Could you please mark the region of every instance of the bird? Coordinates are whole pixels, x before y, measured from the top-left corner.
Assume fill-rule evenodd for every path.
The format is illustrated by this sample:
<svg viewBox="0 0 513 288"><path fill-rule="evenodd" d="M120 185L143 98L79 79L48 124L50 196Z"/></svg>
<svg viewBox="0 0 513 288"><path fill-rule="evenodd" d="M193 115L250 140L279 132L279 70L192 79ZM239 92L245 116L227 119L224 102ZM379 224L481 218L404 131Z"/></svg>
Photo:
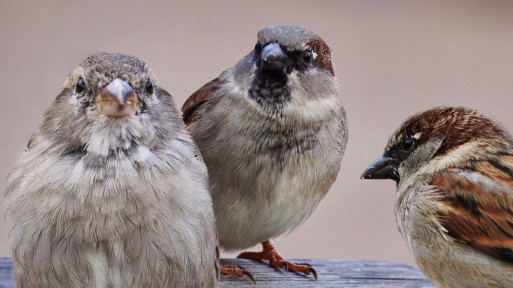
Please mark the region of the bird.
<svg viewBox="0 0 513 288"><path fill-rule="evenodd" d="M208 176L206 167L197 153L197 149L182 120L181 115L171 95L158 85L156 76L148 65L137 57L124 54L103 52L89 56L67 77L61 91L45 113L41 125L30 138L25 150L9 177L5 193L6 219L13 262L13 271L16 287L219 287L219 255L211 195L208 191Z"/></svg>
<svg viewBox="0 0 513 288"><path fill-rule="evenodd" d="M337 177L345 150L348 136L346 113L338 92L338 81L334 74L330 48L318 35L302 27L287 25L276 25L261 29L257 35L257 42L253 50L231 67L193 93L185 102L182 108L184 122L198 147L208 170L220 245L226 251L242 250L262 243L262 252L243 252L237 257L256 260L268 260L270 266L317 277L316 270L306 263L294 263L284 260L270 239L289 233L302 224L312 213L326 194ZM221 273L243 276L242 272L230 270L222 266Z"/></svg>
<svg viewBox="0 0 513 288"><path fill-rule="evenodd" d="M395 214L399 230L412 253L419 268L436 287L511 287L513 276L513 139L510 133L499 123L473 109L462 107L437 107L419 113L410 117L393 133L386 145L383 155L368 167L362 175L363 179L391 179L397 183Z"/></svg>

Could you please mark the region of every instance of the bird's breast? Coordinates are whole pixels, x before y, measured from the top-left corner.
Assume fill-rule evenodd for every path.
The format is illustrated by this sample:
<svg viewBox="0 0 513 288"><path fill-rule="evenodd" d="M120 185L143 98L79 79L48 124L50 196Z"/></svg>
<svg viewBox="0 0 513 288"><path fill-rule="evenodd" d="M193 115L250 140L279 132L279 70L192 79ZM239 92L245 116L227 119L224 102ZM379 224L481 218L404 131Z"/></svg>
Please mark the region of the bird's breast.
<svg viewBox="0 0 513 288"><path fill-rule="evenodd" d="M309 126L291 125L279 121L271 122L263 129L254 129L257 127L246 127L220 143L209 143L216 146L202 150L204 160L208 167L221 244L224 248L235 249L246 248L255 244L291 231L300 225L311 215L334 181L339 170L343 151L340 140L334 140L331 136L344 136L328 130L327 125L313 125Z"/></svg>

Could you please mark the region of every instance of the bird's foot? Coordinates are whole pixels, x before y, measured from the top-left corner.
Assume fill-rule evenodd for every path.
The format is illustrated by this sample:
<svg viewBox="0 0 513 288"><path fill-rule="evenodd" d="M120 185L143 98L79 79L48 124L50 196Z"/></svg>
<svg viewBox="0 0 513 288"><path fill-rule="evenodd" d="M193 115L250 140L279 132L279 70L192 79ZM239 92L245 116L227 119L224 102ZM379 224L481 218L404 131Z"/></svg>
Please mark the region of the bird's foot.
<svg viewBox="0 0 513 288"><path fill-rule="evenodd" d="M243 268L239 266L235 265L221 265L220 269L220 273L224 275L235 275L241 277L247 276L248 277L255 283L256 283L251 273L250 273Z"/></svg>
<svg viewBox="0 0 513 288"><path fill-rule="evenodd" d="M315 280L318 280L316 270L312 268L310 264L306 263L295 263L289 262L283 259L279 254L275 248L270 240L268 240L262 243L263 248L263 252L244 252L237 256L237 258L240 258L256 260L268 260L271 267L285 269L283 270L299 273L303 273L306 275L312 274Z"/></svg>

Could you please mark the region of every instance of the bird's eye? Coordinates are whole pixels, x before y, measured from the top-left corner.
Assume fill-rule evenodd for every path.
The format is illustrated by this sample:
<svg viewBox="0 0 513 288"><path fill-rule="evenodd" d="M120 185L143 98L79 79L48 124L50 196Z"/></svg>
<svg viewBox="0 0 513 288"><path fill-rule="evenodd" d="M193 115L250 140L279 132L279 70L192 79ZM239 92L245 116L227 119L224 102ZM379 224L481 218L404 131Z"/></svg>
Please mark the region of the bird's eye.
<svg viewBox="0 0 513 288"><path fill-rule="evenodd" d="M84 91L85 89L86 91L86 85L84 79L81 77L80 77L77 82L76 87L75 89L76 93L80 93Z"/></svg>
<svg viewBox="0 0 513 288"><path fill-rule="evenodd" d="M414 138L408 138L410 137L403 139L401 143L401 149L405 152L411 152L415 147L416 142Z"/></svg>
<svg viewBox="0 0 513 288"><path fill-rule="evenodd" d="M303 61L308 64L312 61L313 57L313 54L311 50L307 50L303 52Z"/></svg>
<svg viewBox="0 0 513 288"><path fill-rule="evenodd" d="M152 83L150 79L149 78L146 82L145 87L146 92L150 94L154 94L153 93L154 88Z"/></svg>

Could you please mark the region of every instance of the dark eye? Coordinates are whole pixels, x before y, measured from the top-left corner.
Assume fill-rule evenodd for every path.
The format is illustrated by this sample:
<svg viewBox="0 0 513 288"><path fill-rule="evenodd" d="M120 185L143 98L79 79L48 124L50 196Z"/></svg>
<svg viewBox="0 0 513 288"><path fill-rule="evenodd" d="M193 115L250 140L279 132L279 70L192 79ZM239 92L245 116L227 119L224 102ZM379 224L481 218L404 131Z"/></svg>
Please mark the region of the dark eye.
<svg viewBox="0 0 513 288"><path fill-rule="evenodd" d="M85 89L86 91L86 86L85 82L82 77L80 77L77 82L76 87L75 89L76 93L80 93L84 91Z"/></svg>
<svg viewBox="0 0 513 288"><path fill-rule="evenodd" d="M308 64L309 63L312 61L313 57L312 51L311 50L307 50L303 52L303 61Z"/></svg>
<svg viewBox="0 0 513 288"><path fill-rule="evenodd" d="M150 94L153 94L153 89L154 91L153 85L150 79L149 78L146 82L145 87L146 92Z"/></svg>
<svg viewBox="0 0 513 288"><path fill-rule="evenodd" d="M401 145L401 149L405 152L411 152L415 147L416 142L414 138L406 138L402 140Z"/></svg>

